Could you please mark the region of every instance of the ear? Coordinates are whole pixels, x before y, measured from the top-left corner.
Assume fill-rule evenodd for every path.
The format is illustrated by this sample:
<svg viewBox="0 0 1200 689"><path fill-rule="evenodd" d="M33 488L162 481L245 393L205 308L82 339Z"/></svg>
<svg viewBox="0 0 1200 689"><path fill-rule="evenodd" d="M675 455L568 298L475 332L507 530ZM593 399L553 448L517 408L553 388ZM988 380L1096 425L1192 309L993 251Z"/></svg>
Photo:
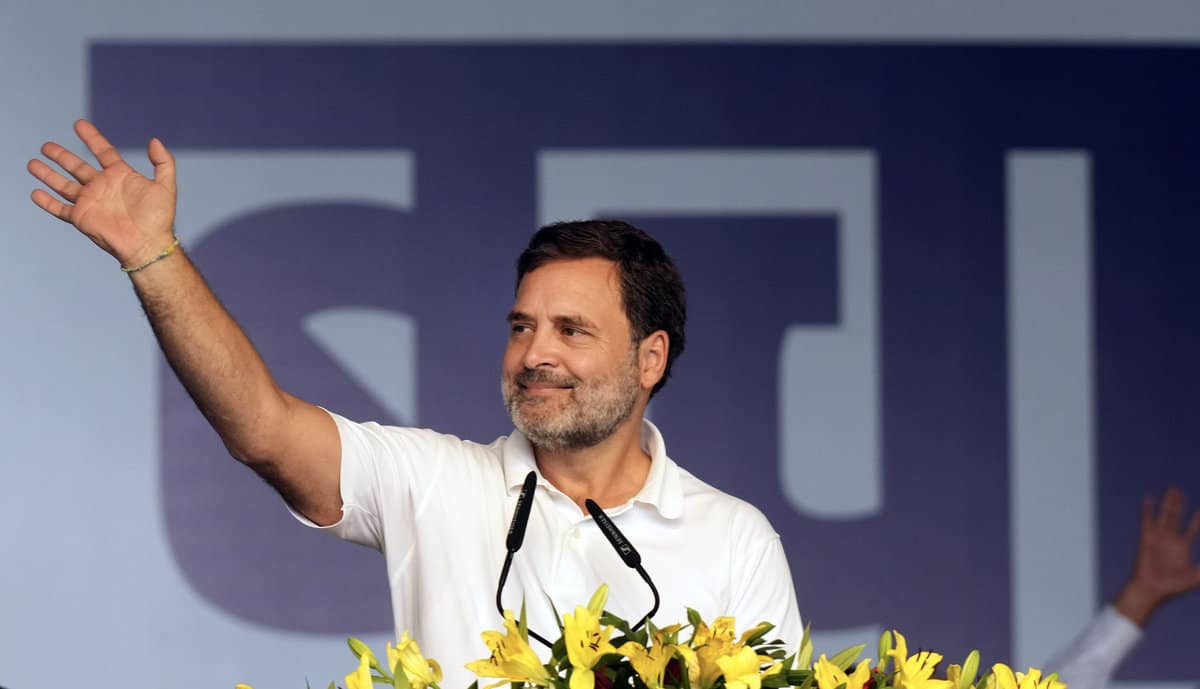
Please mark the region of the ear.
<svg viewBox="0 0 1200 689"><path fill-rule="evenodd" d="M669 337L665 331L659 330L652 333L642 340L639 346L639 367L641 387L646 390L650 390L664 377L669 350Z"/></svg>

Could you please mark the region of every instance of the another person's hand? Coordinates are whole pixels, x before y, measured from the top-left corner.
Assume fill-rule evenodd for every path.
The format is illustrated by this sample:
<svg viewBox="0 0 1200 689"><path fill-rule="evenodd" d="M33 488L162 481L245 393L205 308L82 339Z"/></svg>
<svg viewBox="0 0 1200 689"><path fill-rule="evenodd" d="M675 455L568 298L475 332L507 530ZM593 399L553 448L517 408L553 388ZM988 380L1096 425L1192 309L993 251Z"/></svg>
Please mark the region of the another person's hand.
<svg viewBox="0 0 1200 689"><path fill-rule="evenodd" d="M1142 509L1140 534L1136 559L1130 577L1114 601L1114 607L1123 615L1140 626L1144 626L1151 614L1162 604L1173 597L1192 590L1200 589L1200 562L1193 562L1191 552L1200 531L1200 508L1195 512L1185 526L1183 522L1183 496L1179 488L1171 487L1164 494L1156 511L1154 498L1145 497Z"/></svg>
<svg viewBox="0 0 1200 689"><path fill-rule="evenodd" d="M62 201L41 188L32 192L32 200L45 211L73 225L124 266L138 265L153 258L172 242L176 200L175 164L172 156L159 139L152 139L148 146L148 156L154 167L154 178L150 179L140 174L127 164L108 140L87 120L75 122L75 131L100 164L99 170L57 143L49 142L42 146L41 153L73 178L66 177L41 160L35 159L28 163L28 171L61 197Z"/></svg>

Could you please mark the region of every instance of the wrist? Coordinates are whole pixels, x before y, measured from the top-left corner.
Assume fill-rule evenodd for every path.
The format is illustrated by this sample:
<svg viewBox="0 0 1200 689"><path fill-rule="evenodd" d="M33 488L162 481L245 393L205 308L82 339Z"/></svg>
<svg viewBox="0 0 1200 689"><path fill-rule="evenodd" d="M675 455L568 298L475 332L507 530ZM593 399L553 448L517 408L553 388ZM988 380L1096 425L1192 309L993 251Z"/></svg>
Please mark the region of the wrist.
<svg viewBox="0 0 1200 689"><path fill-rule="evenodd" d="M154 264L167 258L179 248L180 240L172 234L170 240L155 251L152 245L149 249L144 248L135 254L135 258L121 261L121 270L128 274L136 273L145 269Z"/></svg>
<svg viewBox="0 0 1200 689"><path fill-rule="evenodd" d="M1114 608L1125 617L1140 627L1144 627L1151 615L1164 600L1162 596L1150 591L1131 580L1125 584L1113 602Z"/></svg>

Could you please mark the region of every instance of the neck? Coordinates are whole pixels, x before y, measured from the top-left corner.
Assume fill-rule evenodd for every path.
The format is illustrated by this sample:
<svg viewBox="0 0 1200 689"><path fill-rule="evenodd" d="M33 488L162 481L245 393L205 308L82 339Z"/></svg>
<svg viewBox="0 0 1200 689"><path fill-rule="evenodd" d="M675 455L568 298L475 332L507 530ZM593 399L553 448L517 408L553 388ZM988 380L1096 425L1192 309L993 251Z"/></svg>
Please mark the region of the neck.
<svg viewBox="0 0 1200 689"><path fill-rule="evenodd" d="M641 490L649 473L650 457L641 447L641 414L634 414L609 437L595 446L577 450L549 451L534 447L534 455L540 472L552 485L570 497L585 514L584 501L590 498L606 509L624 504Z"/></svg>

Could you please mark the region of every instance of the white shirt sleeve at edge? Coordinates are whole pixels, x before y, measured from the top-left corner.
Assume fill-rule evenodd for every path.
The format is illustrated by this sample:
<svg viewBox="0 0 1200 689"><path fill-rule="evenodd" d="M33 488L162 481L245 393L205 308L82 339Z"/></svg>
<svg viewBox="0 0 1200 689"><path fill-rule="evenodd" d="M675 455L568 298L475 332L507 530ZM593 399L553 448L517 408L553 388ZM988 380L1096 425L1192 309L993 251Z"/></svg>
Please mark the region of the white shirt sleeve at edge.
<svg viewBox="0 0 1200 689"><path fill-rule="evenodd" d="M317 525L285 501L284 505L296 520L308 527L329 533L340 538L378 550L382 549L382 533L378 518L360 503L372 504L376 486L367 478L372 475L373 463L367 460L378 448L365 440L374 440L378 430L371 429L369 425L357 424L320 406L333 419L338 430L341 446L341 456L339 478L339 489L343 504L342 516L335 522L326 526Z"/></svg>
<svg viewBox="0 0 1200 689"><path fill-rule="evenodd" d="M1136 624L1126 618L1109 605L1099 612L1070 644L1048 659L1043 668L1045 672L1058 672L1061 680L1067 683L1069 689L1103 689L1108 686L1116 669L1141 639L1143 632Z"/></svg>

